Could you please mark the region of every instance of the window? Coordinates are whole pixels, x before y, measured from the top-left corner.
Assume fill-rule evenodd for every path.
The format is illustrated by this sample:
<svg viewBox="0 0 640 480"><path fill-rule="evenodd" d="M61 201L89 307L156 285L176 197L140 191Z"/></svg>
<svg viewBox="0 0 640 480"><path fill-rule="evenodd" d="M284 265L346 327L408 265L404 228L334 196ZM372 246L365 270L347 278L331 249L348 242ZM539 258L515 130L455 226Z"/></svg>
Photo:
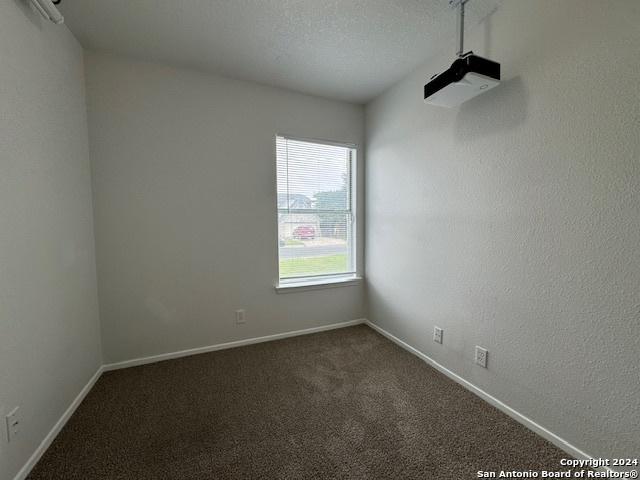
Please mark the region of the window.
<svg viewBox="0 0 640 480"><path fill-rule="evenodd" d="M354 146L295 139L278 135L276 139L277 153L277 201L278 217L279 273L280 285L317 284L355 278L355 199L354 182L356 151Z"/></svg>

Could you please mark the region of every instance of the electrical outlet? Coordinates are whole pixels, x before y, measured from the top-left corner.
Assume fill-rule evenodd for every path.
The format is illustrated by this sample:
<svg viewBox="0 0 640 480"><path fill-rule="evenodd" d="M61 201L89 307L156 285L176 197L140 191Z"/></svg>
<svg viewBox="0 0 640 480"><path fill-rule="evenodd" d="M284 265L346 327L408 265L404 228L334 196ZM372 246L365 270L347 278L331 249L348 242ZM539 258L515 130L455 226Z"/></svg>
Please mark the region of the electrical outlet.
<svg viewBox="0 0 640 480"><path fill-rule="evenodd" d="M243 309L238 309L240 310L236 310L235 314L236 318L236 324L244 324L245 322L245 310Z"/></svg>
<svg viewBox="0 0 640 480"><path fill-rule="evenodd" d="M16 407L8 414L6 416L7 441L10 442L14 441L19 434L21 427L21 420L20 416L19 407Z"/></svg>
<svg viewBox="0 0 640 480"><path fill-rule="evenodd" d="M434 328L433 339L434 342L441 344L443 343L443 329L439 327L435 326Z"/></svg>
<svg viewBox="0 0 640 480"><path fill-rule="evenodd" d="M483 368L487 368L488 355L488 351L480 346L476 346L475 349L475 363L483 367Z"/></svg>

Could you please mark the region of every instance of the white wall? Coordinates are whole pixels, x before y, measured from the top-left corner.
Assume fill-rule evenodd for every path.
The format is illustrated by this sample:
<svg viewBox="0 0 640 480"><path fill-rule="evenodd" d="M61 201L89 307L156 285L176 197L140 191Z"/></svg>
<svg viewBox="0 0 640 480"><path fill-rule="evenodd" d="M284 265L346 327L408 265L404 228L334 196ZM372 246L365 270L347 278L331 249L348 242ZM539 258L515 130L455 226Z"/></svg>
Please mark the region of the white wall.
<svg viewBox="0 0 640 480"><path fill-rule="evenodd" d="M13 478L55 423L101 364L87 132L82 49L67 29L44 21L20 0L2 0L0 4L0 416L0 480ZM19 405L22 415L21 435L9 445L6 441L4 415Z"/></svg>
<svg viewBox="0 0 640 480"><path fill-rule="evenodd" d="M629 0L606 2L598 0L508 0L480 25L470 25L467 48L502 62L504 84L456 109L440 109L422 103L422 87L432 74L444 70L453 59L455 43L443 46L442 55L413 73L367 107L367 261L369 312L370 319L504 402L592 455L637 457L640 447L640 248L640 2ZM473 365L474 344L490 350L488 371ZM443 347L430 341L434 324L445 329Z"/></svg>
<svg viewBox="0 0 640 480"><path fill-rule="evenodd" d="M86 56L88 100L101 319L105 362L111 362L356 319L363 315L362 286L278 295L273 288L277 278L277 240L275 178L275 134L280 133L358 143L363 143L364 115L362 107L291 93L286 91L175 68L90 53ZM234 310L246 308L246 325L235 325Z"/></svg>

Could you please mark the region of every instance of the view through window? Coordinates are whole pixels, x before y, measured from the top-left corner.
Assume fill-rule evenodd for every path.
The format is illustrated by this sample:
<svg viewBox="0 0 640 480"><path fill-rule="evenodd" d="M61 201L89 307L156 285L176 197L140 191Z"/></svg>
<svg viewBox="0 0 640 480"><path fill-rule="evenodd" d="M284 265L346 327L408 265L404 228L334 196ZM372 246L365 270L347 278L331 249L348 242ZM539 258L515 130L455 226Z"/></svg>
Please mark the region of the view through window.
<svg viewBox="0 0 640 480"><path fill-rule="evenodd" d="M353 210L354 205L353 178L356 152L353 147L299 140L277 136L277 190L279 257L279 275L281 281L295 281L328 278L335 276L347 276L355 274L354 237L355 228Z"/></svg>

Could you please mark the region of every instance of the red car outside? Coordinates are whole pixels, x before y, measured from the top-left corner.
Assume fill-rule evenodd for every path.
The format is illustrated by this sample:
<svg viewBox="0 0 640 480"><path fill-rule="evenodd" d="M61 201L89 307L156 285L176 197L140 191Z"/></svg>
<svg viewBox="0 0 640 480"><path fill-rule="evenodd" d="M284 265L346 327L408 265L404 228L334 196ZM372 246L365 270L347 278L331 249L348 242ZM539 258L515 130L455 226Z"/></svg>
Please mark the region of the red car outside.
<svg viewBox="0 0 640 480"><path fill-rule="evenodd" d="M300 226L295 228L293 232L293 238L299 240L313 240L315 237L315 229L310 226Z"/></svg>

